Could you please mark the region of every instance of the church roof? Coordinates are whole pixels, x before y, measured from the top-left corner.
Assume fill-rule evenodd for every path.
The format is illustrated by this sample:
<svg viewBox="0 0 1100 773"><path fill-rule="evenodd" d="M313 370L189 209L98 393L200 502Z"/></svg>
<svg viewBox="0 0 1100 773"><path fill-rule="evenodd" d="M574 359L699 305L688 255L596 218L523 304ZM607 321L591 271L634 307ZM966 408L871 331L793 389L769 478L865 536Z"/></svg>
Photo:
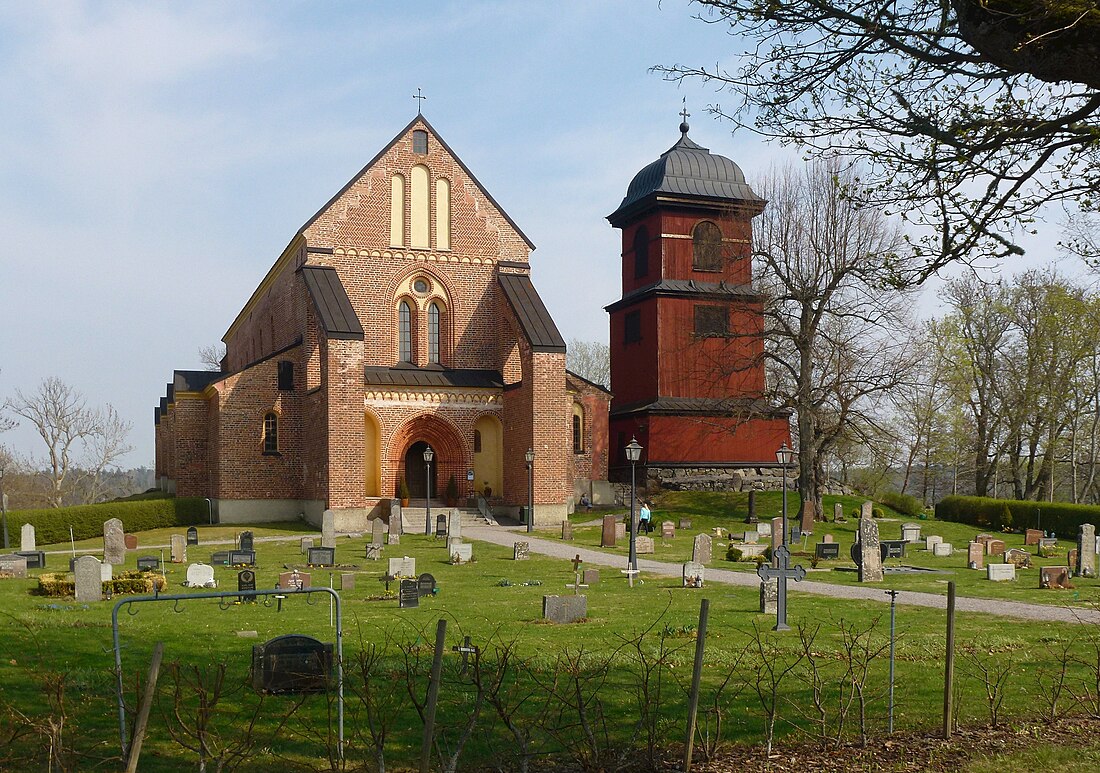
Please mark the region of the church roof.
<svg viewBox="0 0 1100 773"><path fill-rule="evenodd" d="M351 302L335 268L327 266L304 265L299 270L302 274L323 329L329 339L364 340L364 330L352 306Z"/></svg>
<svg viewBox="0 0 1100 773"><path fill-rule="evenodd" d="M499 389L503 388L503 380L499 372L491 370L467 369L442 369L407 367L365 367L365 384L370 385L391 386L486 388Z"/></svg>
<svg viewBox="0 0 1100 773"><path fill-rule="evenodd" d="M173 383L169 384L166 398L168 402L174 402L175 391L184 392L201 392L211 383L227 375L220 371L204 370L206 371L175 370L173 374Z"/></svg>
<svg viewBox="0 0 1100 773"><path fill-rule="evenodd" d="M688 123L680 124L682 136L671 148L636 174L617 210L607 217L613 224L644 201L657 194L729 201L749 202L761 205L765 202L750 188L741 169L731 160L697 144L688 137Z"/></svg>
<svg viewBox="0 0 1100 773"><path fill-rule="evenodd" d="M566 353L566 344L534 286L528 274L499 274L498 279L506 299L512 308L533 351L543 352Z"/></svg>

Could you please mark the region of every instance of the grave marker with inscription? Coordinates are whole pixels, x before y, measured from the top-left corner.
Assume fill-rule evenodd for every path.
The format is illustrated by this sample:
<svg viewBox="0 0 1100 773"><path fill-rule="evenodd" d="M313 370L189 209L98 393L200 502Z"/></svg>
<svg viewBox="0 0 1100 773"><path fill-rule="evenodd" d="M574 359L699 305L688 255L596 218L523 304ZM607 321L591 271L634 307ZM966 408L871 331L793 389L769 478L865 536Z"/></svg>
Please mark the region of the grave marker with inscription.
<svg viewBox="0 0 1100 773"><path fill-rule="evenodd" d="M322 515L322 524L321 547L332 548L336 548L335 515L334 510L326 509Z"/></svg>
<svg viewBox="0 0 1100 773"><path fill-rule="evenodd" d="M662 522L661 529L661 535L663 539L673 539L675 536L675 528L673 522L667 520Z"/></svg>
<svg viewBox="0 0 1100 773"><path fill-rule="evenodd" d="M1086 523L1079 526L1077 553L1077 559L1074 566L1077 576L1095 577L1097 573L1096 542L1096 531L1094 525Z"/></svg>
<svg viewBox="0 0 1100 773"><path fill-rule="evenodd" d="M449 515L447 522L447 536L462 538L462 515L460 511L456 509L451 509Z"/></svg>
<svg viewBox="0 0 1100 773"><path fill-rule="evenodd" d="M1011 563L991 563L986 566L987 575L987 579L991 581L1008 581L1016 579L1015 571L1017 567Z"/></svg>
<svg viewBox="0 0 1100 773"><path fill-rule="evenodd" d="M521 560L527 560L529 557L529 552L530 546L528 542L514 542L514 560L518 561Z"/></svg>
<svg viewBox="0 0 1100 773"><path fill-rule="evenodd" d="M300 551L302 555L307 555L309 549L314 547L314 538L310 537L300 537Z"/></svg>
<svg viewBox="0 0 1100 773"><path fill-rule="evenodd" d="M400 558L390 558L388 561L388 575L392 577L416 577L416 559L406 556Z"/></svg>
<svg viewBox="0 0 1100 773"><path fill-rule="evenodd" d="M277 588L284 590L300 590L311 587L311 574L306 572L301 572L296 570L280 573Z"/></svg>
<svg viewBox="0 0 1100 773"><path fill-rule="evenodd" d="M160 559L155 556L144 556L137 559L137 567L138 571L156 571L160 569Z"/></svg>
<svg viewBox="0 0 1100 773"><path fill-rule="evenodd" d="M228 552L228 564L235 566L251 566L255 565L255 559L256 555L254 551L233 550Z"/></svg>
<svg viewBox="0 0 1100 773"><path fill-rule="evenodd" d="M376 561L382 559L383 545L365 544L365 559Z"/></svg>
<svg viewBox="0 0 1100 773"><path fill-rule="evenodd" d="M198 532L196 527L192 526L186 530L186 545L191 546L199 546L199 541Z"/></svg>
<svg viewBox="0 0 1100 773"><path fill-rule="evenodd" d="M951 543L940 542L933 546L933 557L950 557L953 553L953 547Z"/></svg>
<svg viewBox="0 0 1100 773"><path fill-rule="evenodd" d="M379 518L372 519L372 532L371 545L381 547L384 543L385 534L383 521Z"/></svg>
<svg viewBox="0 0 1100 773"><path fill-rule="evenodd" d="M247 530L239 533L237 549L243 551L254 551L254 535L252 531Z"/></svg>
<svg viewBox="0 0 1100 773"><path fill-rule="evenodd" d="M101 562L93 556L83 555L76 559L74 571L75 583L75 597L77 602L98 602L103 600Z"/></svg>
<svg viewBox="0 0 1100 773"><path fill-rule="evenodd" d="M682 587L700 588L704 587L705 566L698 562L690 561L683 564L682 579Z"/></svg>
<svg viewBox="0 0 1100 773"><path fill-rule="evenodd" d="M902 539L907 542L912 543L918 543L922 541L921 532L921 527L919 524L907 523L902 526Z"/></svg>
<svg viewBox="0 0 1100 773"><path fill-rule="evenodd" d="M186 586L196 588L215 588L216 584L213 567L206 564L196 563L188 566L186 577Z"/></svg>
<svg viewBox="0 0 1100 773"><path fill-rule="evenodd" d="M858 562L859 582L880 582L884 580L879 537L878 524L870 518L861 518L859 523L858 542L860 558Z"/></svg>
<svg viewBox="0 0 1100 773"><path fill-rule="evenodd" d="M399 608L414 608L419 606L419 600L420 596L418 588L418 581L411 579L401 579L398 592L399 602Z"/></svg>
<svg viewBox="0 0 1100 773"><path fill-rule="evenodd" d="M697 534L693 539L692 561L704 564L709 563L713 557L712 538L706 534Z"/></svg>
<svg viewBox="0 0 1100 773"><path fill-rule="evenodd" d="M335 547L321 547L319 548L310 548L307 554L307 563L313 566L329 567L335 565Z"/></svg>
<svg viewBox="0 0 1100 773"><path fill-rule="evenodd" d="M835 543L830 543L822 542L815 545L815 554L816 558L824 560L839 559L839 544Z"/></svg>
<svg viewBox="0 0 1100 773"><path fill-rule="evenodd" d="M5 554L0 556L0 578L19 579L25 579L27 576L28 563L27 558L18 554Z"/></svg>
<svg viewBox="0 0 1100 773"><path fill-rule="evenodd" d="M253 570L246 569L238 572L238 592L256 591L256 576ZM241 603L253 603L257 600L255 596L240 596L237 600Z"/></svg>
<svg viewBox="0 0 1100 773"><path fill-rule="evenodd" d="M972 569L983 569L985 550L983 544L979 542L970 542L968 545L968 567Z"/></svg>
<svg viewBox="0 0 1100 773"><path fill-rule="evenodd" d="M605 515L602 522L601 543L601 547L616 547L616 529L615 527L617 520L615 516Z"/></svg>
<svg viewBox="0 0 1100 773"><path fill-rule="evenodd" d="M186 545L184 536L180 535L171 535L170 540L170 559L172 563L184 563L187 559Z"/></svg>
<svg viewBox="0 0 1100 773"><path fill-rule="evenodd" d="M112 518L103 523L103 544L104 562L113 565L121 565L125 563L126 550L123 525L120 519Z"/></svg>
<svg viewBox="0 0 1100 773"><path fill-rule="evenodd" d="M1070 567L1049 566L1040 568L1040 589L1069 589L1073 587L1070 581Z"/></svg>
<svg viewBox="0 0 1100 773"><path fill-rule="evenodd" d="M572 623L587 617L587 596L583 595L546 595L543 600L543 619L559 624L565 624Z"/></svg>
<svg viewBox="0 0 1100 773"><path fill-rule="evenodd" d="M417 579L418 596L432 596L436 591L436 580L432 574L428 573L423 573Z"/></svg>
<svg viewBox="0 0 1100 773"><path fill-rule="evenodd" d="M274 638L264 644L254 646L252 661L253 687L257 692L272 693L290 693L299 694L325 692L331 683L333 660L333 645L308 636L291 634Z"/></svg>
<svg viewBox="0 0 1100 773"><path fill-rule="evenodd" d="M654 541L652 537L644 536L639 536L635 538L636 555L638 555L655 553Z"/></svg>
<svg viewBox="0 0 1100 773"><path fill-rule="evenodd" d="M21 526L21 545L20 550L30 552L37 550L35 529L34 524L26 523Z"/></svg>
<svg viewBox="0 0 1100 773"><path fill-rule="evenodd" d="M464 564L472 561L473 555L472 551L473 547L472 543L457 543L449 548L451 560L452 564Z"/></svg>
<svg viewBox="0 0 1100 773"><path fill-rule="evenodd" d="M588 586L598 584L600 579L600 573L598 569L589 569L587 568L583 570L583 575L582 584Z"/></svg>

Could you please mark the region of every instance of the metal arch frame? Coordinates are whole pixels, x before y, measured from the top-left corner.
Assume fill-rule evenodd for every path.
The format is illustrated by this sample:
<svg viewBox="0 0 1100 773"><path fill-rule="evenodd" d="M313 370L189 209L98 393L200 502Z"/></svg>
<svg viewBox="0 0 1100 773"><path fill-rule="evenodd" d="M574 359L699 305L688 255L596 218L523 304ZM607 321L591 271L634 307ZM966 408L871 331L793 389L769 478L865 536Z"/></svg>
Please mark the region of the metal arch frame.
<svg viewBox="0 0 1100 773"><path fill-rule="evenodd" d="M246 597L307 595L320 592L327 593L335 600L336 622L336 666L338 709L338 755L343 760L344 746L344 717L342 635L342 612L340 595L334 589L327 587L311 587L302 589L284 589L184 594L141 596L119 599L112 609L112 623L120 730L120 740L123 760L128 754L126 712L123 696L123 683L119 627L119 611L125 605L145 602L180 601L233 597Z"/></svg>

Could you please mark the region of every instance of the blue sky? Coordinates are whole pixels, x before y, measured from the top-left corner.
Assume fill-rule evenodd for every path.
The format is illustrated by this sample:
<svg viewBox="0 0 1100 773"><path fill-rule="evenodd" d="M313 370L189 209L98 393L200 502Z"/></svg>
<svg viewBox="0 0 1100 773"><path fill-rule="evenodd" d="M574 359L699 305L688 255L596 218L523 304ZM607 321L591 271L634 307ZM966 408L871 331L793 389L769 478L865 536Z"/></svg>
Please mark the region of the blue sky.
<svg viewBox="0 0 1100 773"><path fill-rule="evenodd" d="M633 174L677 141L681 98L687 97L693 140L737 161L752 180L785 153L706 115L705 107L724 98L703 83L675 84L648 70L655 64L735 65L738 43L720 26L697 21L685 0L515 2L232 2L125 3L54 0L0 5L0 222L4 236L0 281L0 399L57 375L84 393L92 406L110 402L134 427L125 466L152 465L152 410L174 369L199 368L198 348L215 343L296 230L416 114L416 88L424 89L424 114L538 248L531 257L536 285L567 339L607 340L607 321L602 307L618 298L619 235L603 218L617 207ZM0 442L23 455L43 453L34 432L22 427L0 436Z"/></svg>

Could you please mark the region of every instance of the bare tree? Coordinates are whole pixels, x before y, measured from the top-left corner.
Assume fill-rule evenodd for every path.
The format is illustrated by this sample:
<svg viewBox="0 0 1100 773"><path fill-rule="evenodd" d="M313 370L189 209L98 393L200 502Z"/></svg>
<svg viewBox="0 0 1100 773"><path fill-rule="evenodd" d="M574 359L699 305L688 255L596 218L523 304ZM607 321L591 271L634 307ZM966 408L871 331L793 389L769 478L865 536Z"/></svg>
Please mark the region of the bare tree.
<svg viewBox="0 0 1100 773"><path fill-rule="evenodd" d="M607 344L596 341L585 341L574 338L569 341L567 345L566 366L569 371L583 378L607 388L610 384L610 350Z"/></svg>
<svg viewBox="0 0 1100 773"><path fill-rule="evenodd" d="M200 361L206 370L215 371L222 371L222 361L227 353L224 344L218 343L212 345L200 347L199 352Z"/></svg>

